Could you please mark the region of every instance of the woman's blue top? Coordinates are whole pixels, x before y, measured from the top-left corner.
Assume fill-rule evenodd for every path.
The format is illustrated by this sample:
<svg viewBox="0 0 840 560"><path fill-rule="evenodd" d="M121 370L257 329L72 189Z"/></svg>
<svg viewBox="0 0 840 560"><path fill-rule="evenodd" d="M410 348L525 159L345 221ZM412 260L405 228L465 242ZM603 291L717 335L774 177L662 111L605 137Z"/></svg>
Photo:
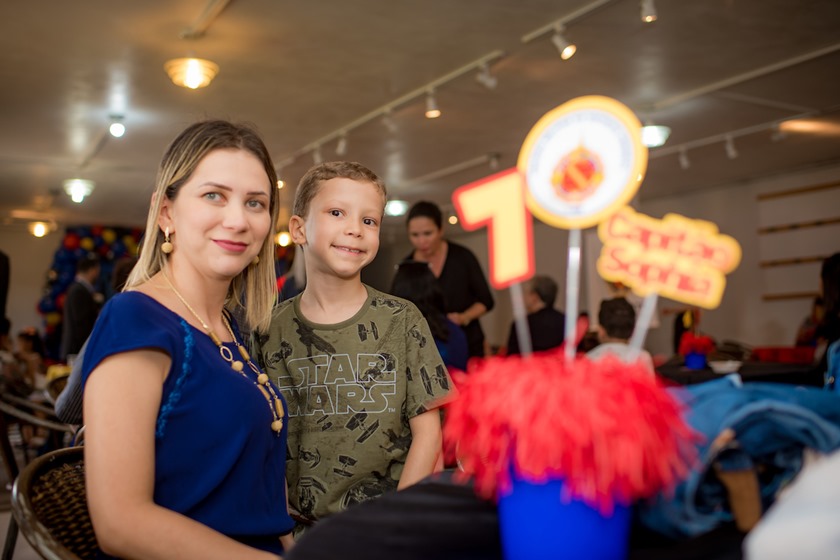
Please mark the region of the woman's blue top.
<svg viewBox="0 0 840 560"><path fill-rule="evenodd" d="M93 369L110 355L140 349L158 349L171 357L171 367L163 385L161 404L156 421L154 503L182 514L232 538L260 549L282 553L279 536L289 532L295 524L286 511L285 473L287 426L278 434L271 429L273 415L263 394L255 385L256 374L245 363L246 378L221 357L219 349L207 335L155 300L139 292L126 292L114 296L104 307L91 334L84 358L82 376L85 384ZM236 360L241 356L233 343L227 343Z"/></svg>

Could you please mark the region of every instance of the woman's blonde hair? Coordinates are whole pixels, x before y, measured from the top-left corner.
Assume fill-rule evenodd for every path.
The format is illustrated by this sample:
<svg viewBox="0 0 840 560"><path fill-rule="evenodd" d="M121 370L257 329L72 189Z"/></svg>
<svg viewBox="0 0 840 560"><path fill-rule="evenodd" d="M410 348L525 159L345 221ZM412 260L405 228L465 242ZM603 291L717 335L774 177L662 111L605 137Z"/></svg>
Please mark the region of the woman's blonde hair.
<svg viewBox="0 0 840 560"><path fill-rule="evenodd" d="M209 120L196 123L185 129L172 143L165 152L157 174L156 183L138 261L129 276L124 289L129 290L147 281L166 266L167 256L160 250L165 237L158 224L164 198L174 201L178 195L181 187L188 181L201 161L212 151L222 149L241 149L253 154L261 162L268 177L270 198L269 209L272 227L264 242L259 255L259 264L248 266L231 282L228 307L243 307L247 328L263 332L267 331L277 294L274 254L274 232L278 216L277 175L266 146L252 127L221 120Z"/></svg>

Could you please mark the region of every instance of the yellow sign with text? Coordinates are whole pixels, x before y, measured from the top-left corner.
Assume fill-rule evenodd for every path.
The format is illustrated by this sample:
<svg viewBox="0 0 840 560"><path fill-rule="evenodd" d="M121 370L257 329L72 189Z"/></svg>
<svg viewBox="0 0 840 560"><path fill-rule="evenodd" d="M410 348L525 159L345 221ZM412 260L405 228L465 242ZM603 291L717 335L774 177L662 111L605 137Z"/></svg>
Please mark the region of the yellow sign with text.
<svg viewBox="0 0 840 560"><path fill-rule="evenodd" d="M624 207L598 225L598 234L604 245L597 263L598 272L605 280L621 282L641 296L656 293L674 300L709 309L719 306L725 286L725 275L736 268L741 258L741 247L731 236L721 234L713 222L691 219L675 214L668 214L661 220L638 213L629 207Z"/></svg>

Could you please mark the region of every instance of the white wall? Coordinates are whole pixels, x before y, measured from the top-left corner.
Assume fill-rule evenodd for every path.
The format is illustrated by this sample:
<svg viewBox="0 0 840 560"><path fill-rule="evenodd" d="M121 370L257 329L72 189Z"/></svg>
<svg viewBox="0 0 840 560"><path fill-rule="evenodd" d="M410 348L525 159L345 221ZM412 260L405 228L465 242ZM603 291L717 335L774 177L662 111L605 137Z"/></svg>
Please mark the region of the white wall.
<svg viewBox="0 0 840 560"><path fill-rule="evenodd" d="M37 304L43 294L47 281L47 274L52 263L53 257L62 239L62 232L55 232L43 238L36 238L24 230L8 230L4 227L0 232L0 249L9 256L11 270L7 314L12 324L12 334L27 326L35 326L43 333L43 321L36 309Z"/></svg>
<svg viewBox="0 0 840 560"><path fill-rule="evenodd" d="M759 227L813 220L822 217L837 217L840 212L840 188L759 202L759 195L836 181L840 180L840 166L809 171L677 196L644 201L639 205L642 212L658 218L670 212L716 223L721 232L732 236L740 243L743 254L741 264L727 278L727 284L720 308L702 313L701 328L719 340L729 339L756 346L793 344L798 326L810 312L811 301L807 299L764 301L761 296L766 293L818 291L820 263L761 269L760 261L787 257L828 254L840 251L840 226L826 226L782 233L759 235ZM652 332L649 338L650 346L667 353L671 332L668 319L658 332ZM675 305L666 301L661 305Z"/></svg>

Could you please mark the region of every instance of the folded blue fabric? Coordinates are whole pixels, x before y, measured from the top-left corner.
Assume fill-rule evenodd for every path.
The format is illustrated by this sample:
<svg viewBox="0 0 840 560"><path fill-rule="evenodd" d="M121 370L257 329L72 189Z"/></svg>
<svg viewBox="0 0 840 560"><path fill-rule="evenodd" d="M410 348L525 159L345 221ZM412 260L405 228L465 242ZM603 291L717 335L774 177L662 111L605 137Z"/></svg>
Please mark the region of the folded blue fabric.
<svg viewBox="0 0 840 560"><path fill-rule="evenodd" d="M720 524L733 519L728 503L726 490L710 469L715 460L725 471L756 467L764 510L772 504L780 488L794 477L801 470L803 449L808 448L827 453L840 448L840 394L816 388L770 383L742 383L737 373L717 380L669 390L687 406L687 422L707 439L698 448L700 462L670 496L661 495L647 503L639 504L637 511L640 521L651 529L675 538L698 535L710 531ZM712 441L727 427L735 431L735 440L722 449L711 449Z"/></svg>

